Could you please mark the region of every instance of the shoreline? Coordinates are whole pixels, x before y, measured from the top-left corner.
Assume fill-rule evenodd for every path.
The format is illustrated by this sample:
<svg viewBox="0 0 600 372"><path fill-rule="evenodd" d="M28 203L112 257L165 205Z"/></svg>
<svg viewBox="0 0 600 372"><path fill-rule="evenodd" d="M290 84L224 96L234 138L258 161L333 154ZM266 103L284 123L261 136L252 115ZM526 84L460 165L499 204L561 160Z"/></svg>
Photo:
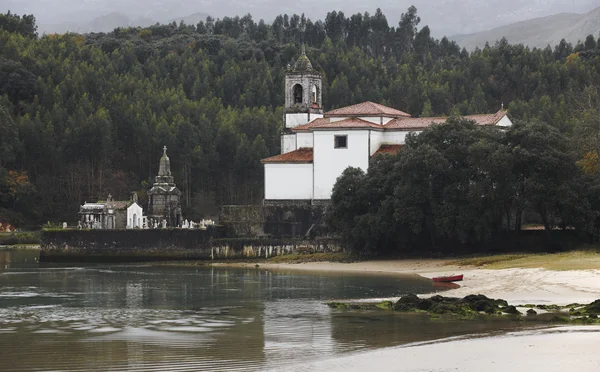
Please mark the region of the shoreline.
<svg viewBox="0 0 600 372"><path fill-rule="evenodd" d="M364 371L368 370L387 371L451 371L478 372L484 370L491 372L518 371L535 371L558 372L574 370L590 372L597 371L600 364L595 356L600 326L572 326L570 327L557 327L511 332L500 335L469 335L421 343L411 344L353 353L347 355L330 358L312 360L305 363L287 366L277 369L285 372L304 371Z"/></svg>
<svg viewBox="0 0 600 372"><path fill-rule="evenodd" d="M573 303L590 303L600 298L600 269L558 271L539 268L522 268L490 269L452 264L453 260L447 259L411 259L407 260L389 260L367 261L349 263L331 262L275 263L264 262L259 264L258 270L291 270L336 273L374 274L383 275L417 275L430 279L436 276L456 274L464 274L464 280L456 283L461 287L444 291L442 295L452 297L462 297L472 294L483 294L490 298L503 299L514 305L535 304L546 304L567 305ZM257 263L214 263L213 266L254 268ZM434 294L419 294L426 297Z"/></svg>

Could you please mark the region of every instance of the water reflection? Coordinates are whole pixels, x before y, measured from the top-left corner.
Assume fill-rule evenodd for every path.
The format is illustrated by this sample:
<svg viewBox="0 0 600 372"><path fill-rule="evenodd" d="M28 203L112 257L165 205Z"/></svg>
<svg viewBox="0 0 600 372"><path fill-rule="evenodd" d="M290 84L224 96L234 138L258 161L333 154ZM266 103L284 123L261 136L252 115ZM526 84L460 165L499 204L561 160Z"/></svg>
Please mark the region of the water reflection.
<svg viewBox="0 0 600 372"><path fill-rule="evenodd" d="M434 339L467 333L514 328L514 323L439 322L419 317L405 317L383 312L361 312L332 310L322 304L325 300L338 298L372 298L398 296L411 292L423 293L434 290L431 282L417 277L377 276L362 276L347 274L276 272L254 269L236 269L200 267L187 269L121 265L73 267L38 266L31 252L0 252L0 260L5 268L0 271L0 349L3 355L3 368L25 371L38 370L261 370L352 351Z"/></svg>

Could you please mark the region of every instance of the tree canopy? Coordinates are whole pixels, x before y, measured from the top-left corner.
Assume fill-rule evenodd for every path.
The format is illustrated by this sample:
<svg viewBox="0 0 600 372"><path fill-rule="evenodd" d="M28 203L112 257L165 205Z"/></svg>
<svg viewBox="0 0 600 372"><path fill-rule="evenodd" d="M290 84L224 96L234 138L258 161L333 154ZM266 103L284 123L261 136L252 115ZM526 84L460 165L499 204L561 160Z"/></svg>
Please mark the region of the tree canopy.
<svg viewBox="0 0 600 372"><path fill-rule="evenodd" d="M585 139L594 128L600 105L583 105L586 92L593 102L593 88L600 86L600 44L591 37L574 46L563 41L554 48L532 49L502 41L470 53L447 39L432 39L429 27L421 25L416 8L410 7L397 25L389 25L382 11L347 16L339 11L328 12L324 20L313 21L303 15L280 15L270 24L254 21L251 16L208 19L195 25L176 24L156 25L145 28L118 28L109 33L37 35L34 16L0 15L0 109L8 114L0 119L1 128L8 128L0 140L2 175L10 171L24 172L32 186L17 202L0 201L0 218L8 209L20 215L23 223L35 224L51 220L74 221L78 203L104 198L110 191L116 198L127 198L133 189L143 195L156 173L162 146L168 145L174 175L183 192L184 213L193 218L213 213L219 204L259 203L263 196L263 177L260 159L279 152L285 69L298 57L302 43L307 44L307 54L315 68L323 74L323 100L326 110L367 100L385 104L418 116L495 112L504 104L515 119L545 122L565 137ZM587 140L585 150L574 146L569 150L578 160L593 159L599 148Z"/></svg>

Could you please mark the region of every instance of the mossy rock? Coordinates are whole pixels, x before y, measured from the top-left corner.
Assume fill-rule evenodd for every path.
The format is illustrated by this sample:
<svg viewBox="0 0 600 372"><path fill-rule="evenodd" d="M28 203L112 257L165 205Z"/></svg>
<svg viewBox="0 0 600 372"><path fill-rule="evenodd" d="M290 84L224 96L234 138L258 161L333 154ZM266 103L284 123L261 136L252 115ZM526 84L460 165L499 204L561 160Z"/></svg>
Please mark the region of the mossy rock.
<svg viewBox="0 0 600 372"><path fill-rule="evenodd" d="M529 316L533 316L537 315L537 313L533 308L532 310L531 308L527 310L526 314Z"/></svg>
<svg viewBox="0 0 600 372"><path fill-rule="evenodd" d="M563 316L556 315L551 318L550 317L550 322L555 323L568 323L571 321L570 318Z"/></svg>
<svg viewBox="0 0 600 372"><path fill-rule="evenodd" d="M405 312L412 311L416 310L418 305L421 300L419 297L414 294L410 294L403 296L392 306L395 311Z"/></svg>
<svg viewBox="0 0 600 372"><path fill-rule="evenodd" d="M509 305L511 306L506 306L502 308L502 312L505 313L513 315L520 315L521 313L517 310L515 306Z"/></svg>
<svg viewBox="0 0 600 372"><path fill-rule="evenodd" d="M597 300L583 307L583 311L588 314L593 314L597 315L600 314L600 300Z"/></svg>
<svg viewBox="0 0 600 372"><path fill-rule="evenodd" d="M393 304L392 301L384 301L374 305L378 308L383 309L391 309L393 308Z"/></svg>
<svg viewBox="0 0 600 372"><path fill-rule="evenodd" d="M328 301L327 306L331 308L344 309L350 308L350 305L346 303L338 302L329 302Z"/></svg>
<svg viewBox="0 0 600 372"><path fill-rule="evenodd" d="M508 306L507 301L501 300L491 299L483 295L470 295L463 298L450 297L446 297L438 295L425 299L421 299L412 293L399 299L393 306L394 311L405 312L426 311L432 314L448 314L466 317L472 317L484 312L491 315L498 313L504 308Z"/></svg>

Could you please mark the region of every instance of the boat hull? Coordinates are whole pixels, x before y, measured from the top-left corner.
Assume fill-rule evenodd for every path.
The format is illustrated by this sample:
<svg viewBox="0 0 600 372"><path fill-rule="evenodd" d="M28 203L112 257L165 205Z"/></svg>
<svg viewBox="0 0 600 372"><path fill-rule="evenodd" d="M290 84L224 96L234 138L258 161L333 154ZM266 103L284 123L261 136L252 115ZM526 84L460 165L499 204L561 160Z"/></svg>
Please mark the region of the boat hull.
<svg viewBox="0 0 600 372"><path fill-rule="evenodd" d="M460 275L448 276L440 277L436 277L432 278L433 282L450 282L461 281L463 280L463 276L462 274Z"/></svg>

